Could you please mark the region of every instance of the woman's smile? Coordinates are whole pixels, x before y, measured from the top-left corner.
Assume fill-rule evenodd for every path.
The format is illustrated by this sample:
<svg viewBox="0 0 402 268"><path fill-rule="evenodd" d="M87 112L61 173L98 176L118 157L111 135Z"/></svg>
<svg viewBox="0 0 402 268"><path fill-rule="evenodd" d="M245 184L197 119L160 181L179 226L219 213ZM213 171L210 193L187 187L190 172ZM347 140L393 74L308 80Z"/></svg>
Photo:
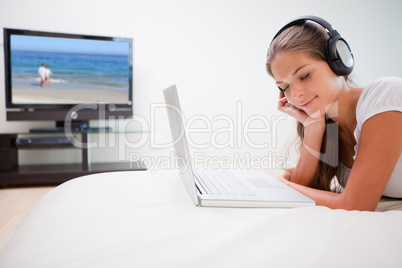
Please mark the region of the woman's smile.
<svg viewBox="0 0 402 268"><path fill-rule="evenodd" d="M299 104L301 108L305 109L311 107L317 98L319 96L314 96L313 98L307 101L300 104Z"/></svg>

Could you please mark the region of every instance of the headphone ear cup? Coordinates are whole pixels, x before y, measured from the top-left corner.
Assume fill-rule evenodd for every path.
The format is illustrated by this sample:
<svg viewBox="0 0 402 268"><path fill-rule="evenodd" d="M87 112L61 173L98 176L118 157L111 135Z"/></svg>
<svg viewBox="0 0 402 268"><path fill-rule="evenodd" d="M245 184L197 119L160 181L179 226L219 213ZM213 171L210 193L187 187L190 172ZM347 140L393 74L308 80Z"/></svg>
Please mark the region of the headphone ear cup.
<svg viewBox="0 0 402 268"><path fill-rule="evenodd" d="M345 67L349 70L349 69L353 69L354 65L354 59L353 55L349 46L345 40L340 38L336 42L336 47L337 55L339 59Z"/></svg>
<svg viewBox="0 0 402 268"><path fill-rule="evenodd" d="M333 39L331 38L327 39L327 44L325 54L327 62L334 73L340 76L349 75L352 71L354 67L354 58L349 46L345 40L341 38L337 37Z"/></svg>

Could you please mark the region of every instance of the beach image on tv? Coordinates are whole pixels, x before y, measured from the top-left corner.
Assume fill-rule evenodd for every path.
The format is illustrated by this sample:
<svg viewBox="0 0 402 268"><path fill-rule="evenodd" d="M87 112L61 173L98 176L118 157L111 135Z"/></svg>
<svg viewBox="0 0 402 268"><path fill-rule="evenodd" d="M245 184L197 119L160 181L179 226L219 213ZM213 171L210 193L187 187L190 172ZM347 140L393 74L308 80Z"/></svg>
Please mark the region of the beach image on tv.
<svg viewBox="0 0 402 268"><path fill-rule="evenodd" d="M17 104L68 104L91 103L129 104L129 52L129 44L126 42L91 40L34 36L11 35L11 55L12 103Z"/></svg>

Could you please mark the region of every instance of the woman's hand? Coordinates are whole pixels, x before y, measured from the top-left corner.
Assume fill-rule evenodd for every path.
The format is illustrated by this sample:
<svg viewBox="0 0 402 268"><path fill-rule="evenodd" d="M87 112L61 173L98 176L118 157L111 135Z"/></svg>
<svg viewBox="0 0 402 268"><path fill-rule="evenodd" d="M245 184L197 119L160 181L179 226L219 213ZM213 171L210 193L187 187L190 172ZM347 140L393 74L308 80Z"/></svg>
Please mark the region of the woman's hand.
<svg viewBox="0 0 402 268"><path fill-rule="evenodd" d="M316 128L323 131L325 128L325 111L321 111L319 110L314 113L311 115L309 115L304 111L298 108L292 104L288 102L286 96L281 92L280 92L278 104L278 110L284 112L284 113L289 115L294 118L299 122L303 124L305 128L306 127L312 125ZM315 123L321 123L319 124L314 124Z"/></svg>
<svg viewBox="0 0 402 268"><path fill-rule="evenodd" d="M276 178L280 181L286 184L287 185L289 185L291 176L293 172L294 168L291 168L287 169L281 174L277 177Z"/></svg>
<svg viewBox="0 0 402 268"><path fill-rule="evenodd" d="M308 118L309 116L303 111L295 107L295 106L288 102L286 96L281 92L279 92L279 99L278 106L278 110L283 112L291 116L303 124Z"/></svg>

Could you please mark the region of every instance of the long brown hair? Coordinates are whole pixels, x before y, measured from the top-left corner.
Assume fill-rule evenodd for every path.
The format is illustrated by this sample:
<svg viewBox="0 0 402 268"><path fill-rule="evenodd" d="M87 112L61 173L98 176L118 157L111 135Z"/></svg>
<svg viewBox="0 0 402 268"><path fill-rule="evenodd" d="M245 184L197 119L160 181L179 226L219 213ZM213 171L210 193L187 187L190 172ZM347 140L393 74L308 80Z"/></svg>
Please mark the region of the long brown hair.
<svg viewBox="0 0 402 268"><path fill-rule="evenodd" d="M266 66L268 73L273 76L271 67L273 61L279 53L286 51L299 51L304 52L311 56L312 58L325 61L325 48L328 37L326 30L322 27L313 22L308 21L300 25L295 25L286 29L278 36L273 40L268 51ZM310 186L317 189L339 191L342 189L331 187L331 182L335 176L339 178L340 173L339 160L339 150L341 147L338 132L338 126L326 115L326 127L322 141L318 170ZM303 146L304 132L304 125L297 121L297 133L301 141L300 146ZM349 81L347 75L344 80Z"/></svg>

